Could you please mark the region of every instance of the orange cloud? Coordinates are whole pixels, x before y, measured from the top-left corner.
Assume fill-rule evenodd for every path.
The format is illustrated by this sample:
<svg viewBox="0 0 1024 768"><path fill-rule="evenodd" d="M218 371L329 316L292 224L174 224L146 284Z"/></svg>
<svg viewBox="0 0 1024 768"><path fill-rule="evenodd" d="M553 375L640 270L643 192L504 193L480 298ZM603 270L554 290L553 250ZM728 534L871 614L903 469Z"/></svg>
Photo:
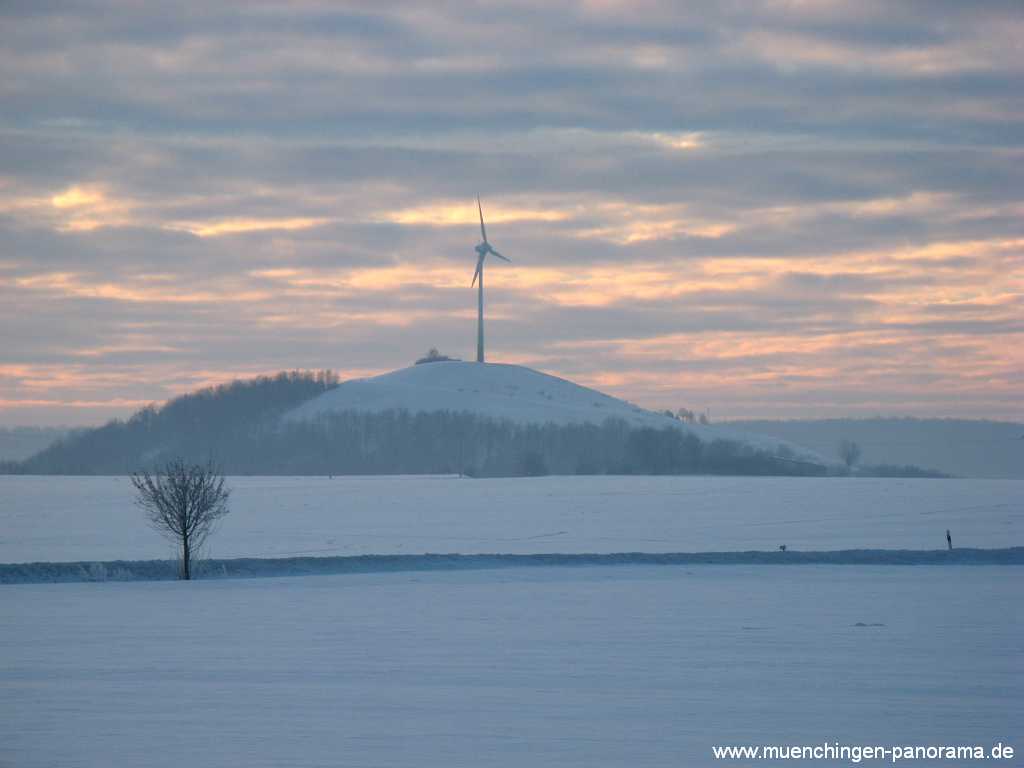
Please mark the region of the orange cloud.
<svg viewBox="0 0 1024 768"><path fill-rule="evenodd" d="M417 207L406 208L377 215L379 219L405 225L448 226L467 226L479 225L479 213L475 204L461 203L442 203ZM503 223L529 221L553 222L569 219L569 214L564 211L504 205L496 201L489 201L484 214L486 223Z"/></svg>
<svg viewBox="0 0 1024 768"><path fill-rule="evenodd" d="M57 229L64 231L87 231L108 226L123 226L133 223L132 212L136 206L132 201L114 197L102 185L79 185L75 184L52 196L49 202L57 213Z"/></svg>
<svg viewBox="0 0 1024 768"><path fill-rule="evenodd" d="M275 230L288 231L308 229L329 223L332 219L307 217L287 217L283 218L236 218L208 221L174 222L164 225L166 229L189 232L199 237L214 237L226 235Z"/></svg>

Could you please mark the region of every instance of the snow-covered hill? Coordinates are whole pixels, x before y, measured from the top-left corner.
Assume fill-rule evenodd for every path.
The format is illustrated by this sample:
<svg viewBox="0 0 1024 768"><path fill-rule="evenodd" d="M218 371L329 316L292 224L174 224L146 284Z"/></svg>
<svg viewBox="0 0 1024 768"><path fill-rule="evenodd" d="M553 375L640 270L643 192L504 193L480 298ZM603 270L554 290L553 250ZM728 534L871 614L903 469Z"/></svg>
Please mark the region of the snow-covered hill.
<svg viewBox="0 0 1024 768"><path fill-rule="evenodd" d="M445 361L417 365L370 378L347 381L290 411L285 419L309 420L323 413L335 411L362 411L375 412L403 409L412 412L463 411L497 420L507 420L519 423L601 423L610 418L621 419L636 427L671 427L691 432L706 441L722 438L744 442L772 453L778 453L780 446L787 446L795 457L826 464L815 452L779 439L748 433L722 426L685 424L671 417L641 408L628 402L524 366L456 361Z"/></svg>

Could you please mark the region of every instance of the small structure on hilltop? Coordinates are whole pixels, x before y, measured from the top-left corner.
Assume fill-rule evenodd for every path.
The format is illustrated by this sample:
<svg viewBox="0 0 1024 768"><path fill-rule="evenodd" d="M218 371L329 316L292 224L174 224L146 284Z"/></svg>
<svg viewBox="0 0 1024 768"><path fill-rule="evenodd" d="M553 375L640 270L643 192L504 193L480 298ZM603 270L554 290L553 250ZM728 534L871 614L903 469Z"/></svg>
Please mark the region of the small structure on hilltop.
<svg viewBox="0 0 1024 768"><path fill-rule="evenodd" d="M459 358L454 358L441 354L436 347L430 348L425 356L420 358L415 361L415 365L419 365L427 363L450 361L460 362Z"/></svg>

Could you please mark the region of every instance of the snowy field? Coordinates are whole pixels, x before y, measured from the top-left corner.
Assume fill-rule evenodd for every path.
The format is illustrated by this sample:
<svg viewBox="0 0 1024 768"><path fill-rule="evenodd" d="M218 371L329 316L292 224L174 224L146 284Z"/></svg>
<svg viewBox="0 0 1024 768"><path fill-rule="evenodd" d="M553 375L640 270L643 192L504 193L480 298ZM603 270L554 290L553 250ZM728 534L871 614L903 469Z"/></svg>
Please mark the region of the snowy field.
<svg viewBox="0 0 1024 768"><path fill-rule="evenodd" d="M757 744L1012 745L1024 754L1021 721L1024 699L1024 613L1020 609L1024 570L1016 567L627 566L213 581L6 586L0 589L0 766L38 767L373 766L582 766L704 766L746 763L711 759L712 744Z"/></svg>
<svg viewBox="0 0 1024 768"><path fill-rule="evenodd" d="M993 548L1024 545L1024 481L700 477L563 477L475 480L444 477L232 477L232 510L208 545L209 557L276 557L372 554L467 553L568 553L774 550L781 544L801 550L874 549L942 549L948 527L957 546ZM0 563L163 558L174 556L170 546L147 526L141 512L133 506L133 491L126 477L0 477Z"/></svg>

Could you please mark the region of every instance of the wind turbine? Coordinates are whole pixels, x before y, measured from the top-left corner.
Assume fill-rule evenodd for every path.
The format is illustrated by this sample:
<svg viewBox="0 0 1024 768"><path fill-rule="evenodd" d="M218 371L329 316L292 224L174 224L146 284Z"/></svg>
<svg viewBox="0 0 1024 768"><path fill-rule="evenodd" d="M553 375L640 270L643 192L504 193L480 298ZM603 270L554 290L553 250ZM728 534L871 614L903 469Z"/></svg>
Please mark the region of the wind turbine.
<svg viewBox="0 0 1024 768"><path fill-rule="evenodd" d="M483 241L475 247L478 257L476 268L471 286L479 280L478 293L478 326L477 349L477 363L485 363L484 348L483 291L484 287L484 262L487 255L491 254L507 262L512 261L492 248L488 241L479 196L477 196L481 232Z"/></svg>

